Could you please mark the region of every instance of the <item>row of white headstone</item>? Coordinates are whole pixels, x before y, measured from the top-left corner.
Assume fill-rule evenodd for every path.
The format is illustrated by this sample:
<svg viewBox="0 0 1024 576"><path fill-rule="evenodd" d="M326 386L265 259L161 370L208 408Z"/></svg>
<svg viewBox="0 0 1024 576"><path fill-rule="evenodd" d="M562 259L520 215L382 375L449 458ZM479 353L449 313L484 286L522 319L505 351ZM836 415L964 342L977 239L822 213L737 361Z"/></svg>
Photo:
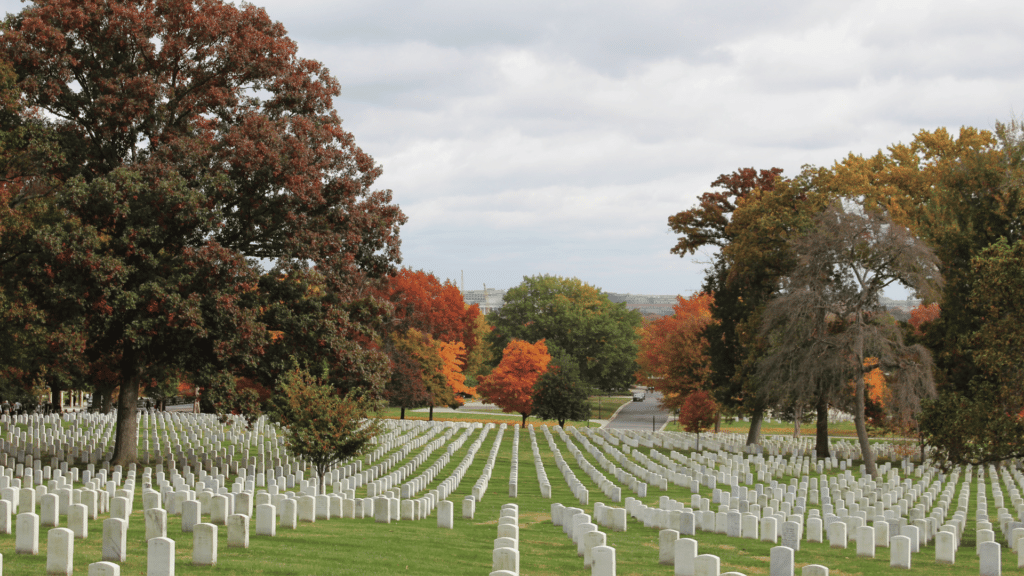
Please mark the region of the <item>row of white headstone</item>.
<svg viewBox="0 0 1024 576"><path fill-rule="evenodd" d="M489 576L518 576L520 572L519 539L518 506L514 504L506 504L501 507L497 528L497 536L494 541L492 556L492 570Z"/></svg>
<svg viewBox="0 0 1024 576"><path fill-rule="evenodd" d="M922 540L927 541L925 526L903 526L901 530L902 534L894 534L891 540L894 549L890 555L892 565L898 567L909 567L911 550L916 551ZM861 555L873 557L875 548L874 543L876 534L882 537L881 546L889 545L890 539L884 536L888 531L889 525L888 520L876 520L876 527L856 526L857 532L863 534L863 538L856 538ZM940 541L936 551L937 560L941 562L947 557L951 563L955 550L951 553L948 549L947 541L953 543L957 531L955 526L943 526L944 530L937 536ZM830 522L830 540L833 544L845 546L845 535L846 523ZM999 564L995 557L996 549L990 546L979 547L978 554L986 556L982 564L987 567ZM812 535L808 539L821 542L821 518L810 518L809 522ZM1020 536L1010 536L1011 547L1016 546ZM756 539L757 527L756 522L751 530L745 530L753 533ZM774 530L770 530L771 540L775 539ZM958 522L962 531L963 519ZM987 540L983 531L981 540ZM1007 518L1003 513L1004 526ZM903 511L907 507L904 502Z"/></svg>

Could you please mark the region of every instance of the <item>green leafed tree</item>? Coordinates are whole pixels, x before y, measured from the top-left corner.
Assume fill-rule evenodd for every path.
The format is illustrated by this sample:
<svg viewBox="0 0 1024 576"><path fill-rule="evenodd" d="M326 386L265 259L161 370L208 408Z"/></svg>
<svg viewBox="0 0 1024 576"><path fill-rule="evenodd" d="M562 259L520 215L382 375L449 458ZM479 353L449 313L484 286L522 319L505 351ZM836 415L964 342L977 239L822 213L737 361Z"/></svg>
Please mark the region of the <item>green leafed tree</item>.
<svg viewBox="0 0 1024 576"><path fill-rule="evenodd" d="M311 463L316 470L320 486L324 487L324 476L331 467L347 459L363 454L379 431L378 420L368 417L374 408L366 396L359 396L353 393L343 396L336 387L325 380L311 375L306 371L296 367L282 375L279 385L280 394L276 397L271 415L284 429L287 446L291 453Z"/></svg>
<svg viewBox="0 0 1024 576"><path fill-rule="evenodd" d="M566 421L590 421L591 409L589 402L589 388L583 381L580 375L578 366L573 358L562 350L549 346L549 351L553 352L552 360L545 371L533 386L533 415L542 419L556 420L560 426L564 427Z"/></svg>
<svg viewBox="0 0 1024 576"><path fill-rule="evenodd" d="M1024 370L1021 365L1020 352L1024 346L1024 239L1011 243L1003 238L984 249L971 263L973 282L968 305L980 323L977 331L961 336L961 346L971 354L973 362L981 373L973 379L967 391L947 390L940 398L926 406L921 424L927 444L933 447L935 458L946 466L968 464L980 465L1024 456Z"/></svg>
<svg viewBox="0 0 1024 576"><path fill-rule="evenodd" d="M809 168L794 180L783 178L781 168L762 169L742 168L730 174L723 174L712 183L712 190L701 195L696 206L669 217L669 227L680 236L672 252L684 258L712 247L719 250L707 272L701 290L714 296L710 308L712 318L701 334L708 344L710 391L724 408L742 409L751 413L751 424L747 439L748 444L757 443L766 404L753 390L750 367L760 352L752 338L756 331L756 315L777 288L780 276L788 271L792 261L787 242L796 227L794 221L804 214L809 183L815 169Z"/></svg>
<svg viewBox="0 0 1024 576"><path fill-rule="evenodd" d="M574 278L542 275L524 278L521 284L511 289L505 294L503 307L487 316L494 328L488 336L494 350L502 350L514 339L532 342L542 340L549 341L572 357L578 364L581 377L588 385L606 392L622 390L629 386L638 367L636 359L639 348L637 328L642 324L642 315L626 308L625 304L614 304L599 289Z"/></svg>

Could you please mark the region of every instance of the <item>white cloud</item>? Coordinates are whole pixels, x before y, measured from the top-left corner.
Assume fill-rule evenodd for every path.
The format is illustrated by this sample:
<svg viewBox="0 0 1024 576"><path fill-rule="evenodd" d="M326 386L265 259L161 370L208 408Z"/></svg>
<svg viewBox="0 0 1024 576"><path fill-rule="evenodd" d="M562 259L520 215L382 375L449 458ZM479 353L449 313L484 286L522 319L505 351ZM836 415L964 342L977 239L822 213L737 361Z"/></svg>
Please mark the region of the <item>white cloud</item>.
<svg viewBox="0 0 1024 576"><path fill-rule="evenodd" d="M574 276L614 292L687 293L700 287L701 264L669 254L676 240L666 228L667 216L688 208L718 175L743 167L783 167L791 175L804 164L828 165L850 152L871 154L922 129L968 125L986 128L1024 108L1024 78L1014 72L1024 65L1024 15L1014 1L906 3L872 0L837 3L788 0L757 2L589 1L488 3L454 0L426 3L399 1L255 0L286 27L304 56L324 61L343 86L336 108L361 147L385 167L380 187L391 188L410 221L402 232L405 263L455 280L464 269L467 287L516 285L523 274L549 273ZM0 0L7 12L22 9L19 1Z"/></svg>

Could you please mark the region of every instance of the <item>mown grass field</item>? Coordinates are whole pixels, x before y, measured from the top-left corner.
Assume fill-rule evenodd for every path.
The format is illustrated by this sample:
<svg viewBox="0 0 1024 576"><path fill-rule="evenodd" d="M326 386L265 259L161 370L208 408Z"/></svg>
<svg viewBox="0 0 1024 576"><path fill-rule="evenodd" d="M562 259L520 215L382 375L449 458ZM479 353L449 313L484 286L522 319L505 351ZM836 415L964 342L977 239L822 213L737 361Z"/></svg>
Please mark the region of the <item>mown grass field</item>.
<svg viewBox="0 0 1024 576"><path fill-rule="evenodd" d="M455 530L437 529L436 514L422 521L379 524L370 519L335 519L300 525L297 530L280 529L274 538L251 535L249 549L226 548L226 528L220 528L219 562L215 567L192 567L192 535L180 533L180 516L169 516L168 535L177 541L177 574L297 575L477 575L491 572L491 554L501 505L511 502L519 505L521 574L525 576L582 576L591 574L576 555L576 546L550 520L550 504L578 505L557 468L542 432L536 431L540 454L553 488L551 499L541 498L528 431L521 431L519 447L519 498L507 497L513 434L511 427L505 432L486 495L472 520L461 519L461 502L480 475L497 435L496 428L489 433L456 493L449 497L455 504ZM619 575L672 575L672 567L658 565L658 530L646 528L631 518L626 533L607 532L608 544L616 548ZM722 572L737 571L748 575L767 574L770 544L698 531L699 552L720 555ZM826 545L803 542L796 556L797 567L807 564L824 564L837 576L890 573L887 548L879 548L875 560L857 559L854 546L844 550L833 550ZM967 526L955 566L941 566L934 563L934 548L930 545L914 556L912 574L977 575L979 568L973 545L976 479L972 482ZM14 555L14 535L0 535L4 575L38 575L46 573L46 530L41 528L39 556ZM122 575L146 574L146 556L140 483L130 524L128 558L122 565ZM102 520L91 522L89 539L75 541L76 574L87 574L88 563L101 560ZM557 443L576 475L591 491L591 504L583 507L592 514L594 501L612 505L575 463L556 434ZM661 494L689 504L691 491L672 485L667 492L651 489L643 502L655 506ZM434 483L446 479L464 455L478 432L451 458ZM1004 550L1003 569L1007 574L1018 573L1015 556ZM444 451L436 450L418 472L429 467ZM357 492L357 497L365 496L365 487ZM701 488L701 493L708 498L710 490ZM995 517L996 510L990 506L989 515Z"/></svg>
<svg viewBox="0 0 1024 576"><path fill-rule="evenodd" d="M494 406L488 406L484 408L473 406L464 406L453 412L434 410L433 421L469 422L518 424L522 422L522 416L517 413L506 413ZM588 399L592 409L592 419L608 419L619 407L631 401L631 396L593 396ZM405 420L426 421L430 419L429 412L422 409L406 409L405 414ZM390 407L383 410L380 414L383 418L396 419L401 419L401 409ZM527 419L527 425L557 425L557 421L545 420L532 416ZM571 421L572 425L583 427L598 425L584 421Z"/></svg>

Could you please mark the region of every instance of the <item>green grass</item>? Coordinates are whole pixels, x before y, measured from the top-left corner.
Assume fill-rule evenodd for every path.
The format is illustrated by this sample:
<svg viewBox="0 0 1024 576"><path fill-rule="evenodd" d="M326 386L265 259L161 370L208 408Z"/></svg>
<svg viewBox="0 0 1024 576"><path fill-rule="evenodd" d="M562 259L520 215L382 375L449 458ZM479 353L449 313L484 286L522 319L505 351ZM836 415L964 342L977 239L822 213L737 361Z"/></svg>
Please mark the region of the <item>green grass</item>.
<svg viewBox="0 0 1024 576"><path fill-rule="evenodd" d="M456 492L448 498L455 503L455 530L443 530L436 527L436 513L424 521L377 524L371 519L339 519L299 525L297 531L279 528L275 538L251 535L249 550L226 548L226 528L221 528L217 567L192 567L191 535L180 533L180 516L168 517L168 534L177 541L177 574L314 575L354 574L473 575L489 573L497 522L502 504L514 501L520 508L520 563L523 576L582 576L591 574L576 555L575 546L550 520L551 503L578 506L556 465L543 432L536 430L541 459L552 484L552 499L541 499L528 431L521 431L519 449L519 498L507 497L513 429L505 432L486 495L472 520L461 519L461 503L479 477L499 431L491 430ZM608 544L616 548L619 575L672 575L672 566L658 566L658 530L645 528L630 517L626 533L607 532ZM717 554L722 560L722 572L738 571L748 575L767 574L770 544L698 531L699 553ZM855 545L845 550L833 550L826 544L804 543L796 556L797 565L824 564L836 575L889 574L888 549L879 548L873 561L855 557ZM967 527L955 566L935 565L933 545L913 556L913 574L976 575L979 563L972 547L977 475L972 481ZM15 555L13 535L0 535L0 552L4 553L5 575L45 574L46 530L41 528L39 556ZM128 560L122 564L122 575L146 574L141 488L137 492L128 538ZM76 541L76 574L87 574L88 563L101 560L102 520L90 522L90 538ZM611 504L576 464L563 442L555 436L558 447L580 481L590 490L590 505L582 507L592 514L594 501ZM661 494L689 504L691 491L670 484L668 492L651 489L643 502L655 506ZM433 486L449 477L479 433L474 433L436 478ZM1003 568L1008 574L1016 570L1016 556L1004 550ZM423 471L445 452L443 448L434 451L414 475ZM408 456L413 458L423 449L414 449ZM994 502L990 499L990 516L994 516ZM709 496L709 490L701 488L702 495ZM788 483L789 477L775 478Z"/></svg>
<svg viewBox="0 0 1024 576"><path fill-rule="evenodd" d="M435 410L433 420L438 421L470 422L518 424L522 422L522 416L516 413L504 413L492 405L482 409L475 407L465 406L454 412L443 412ZM614 411L631 400L630 396L593 396L588 399L592 409L592 419L608 419ZM429 413L418 409L405 409L405 420L429 420ZM396 419L401 418L401 408L387 407L380 414L383 418ZM527 424L556 426L556 421L540 419L532 416L527 419ZM574 426L587 426L587 422L577 421L571 421Z"/></svg>
<svg viewBox="0 0 1024 576"><path fill-rule="evenodd" d="M782 421L775 420L762 423L761 431L762 435L776 435L792 437L794 429L792 421ZM847 439L856 438L856 431L853 421L829 423L829 438L840 438ZM723 418L721 425L721 433L734 433L746 435L749 430L749 422L739 421L729 418ZM815 422L801 424L801 437L814 437L816 433ZM679 432L683 430L677 421L671 419L664 430ZM872 436L881 439L885 436L872 432Z"/></svg>

